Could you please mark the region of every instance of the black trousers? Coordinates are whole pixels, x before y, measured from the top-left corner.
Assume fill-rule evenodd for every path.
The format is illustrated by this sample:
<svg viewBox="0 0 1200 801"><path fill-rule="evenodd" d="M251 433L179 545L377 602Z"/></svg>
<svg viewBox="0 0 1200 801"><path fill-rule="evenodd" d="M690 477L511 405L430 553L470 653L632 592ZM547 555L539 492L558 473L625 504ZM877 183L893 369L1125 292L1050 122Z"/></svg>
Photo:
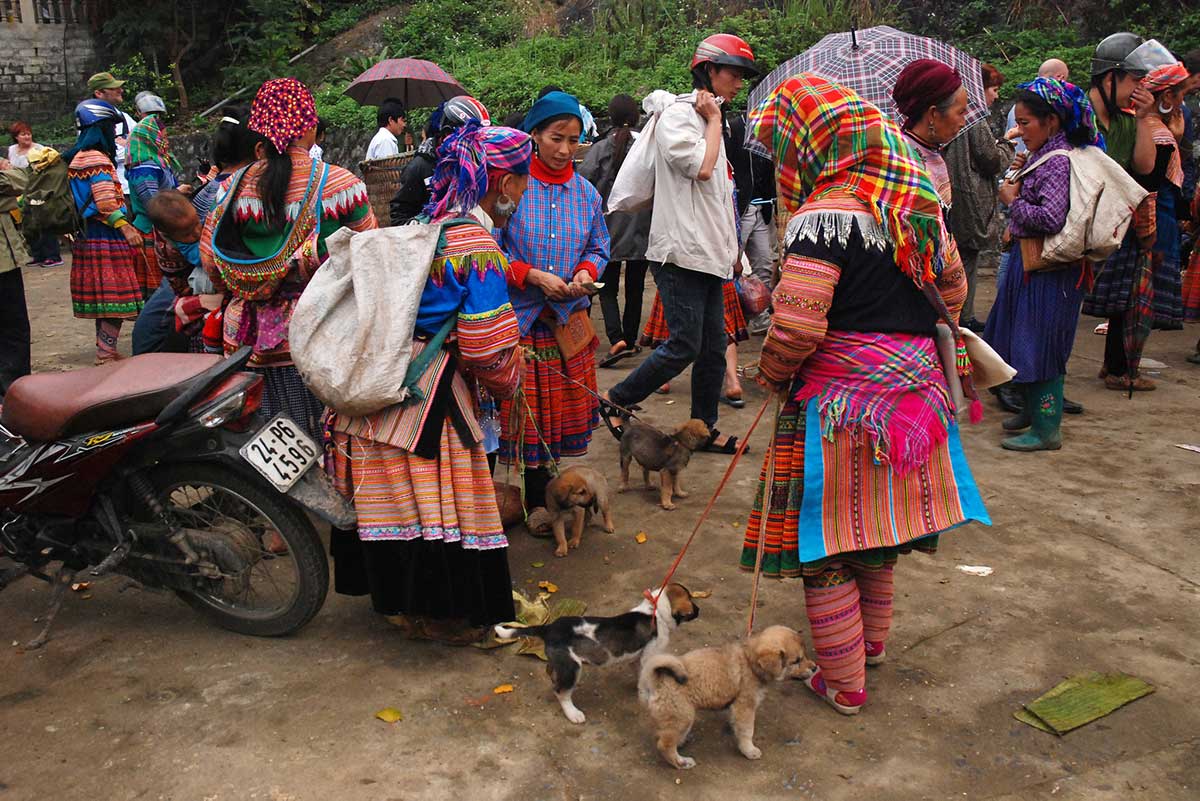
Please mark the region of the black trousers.
<svg viewBox="0 0 1200 801"><path fill-rule="evenodd" d="M4 396L13 381L31 372L31 332L22 273L20 267L0 274L0 399Z"/></svg>
<svg viewBox="0 0 1200 801"><path fill-rule="evenodd" d="M648 262L644 260L629 260L624 263L625 308L622 314L618 301L618 293L622 277L622 261L608 262L601 279L605 286L598 292L607 337L611 346L623 340L629 348L637 344L642 312Z"/></svg>

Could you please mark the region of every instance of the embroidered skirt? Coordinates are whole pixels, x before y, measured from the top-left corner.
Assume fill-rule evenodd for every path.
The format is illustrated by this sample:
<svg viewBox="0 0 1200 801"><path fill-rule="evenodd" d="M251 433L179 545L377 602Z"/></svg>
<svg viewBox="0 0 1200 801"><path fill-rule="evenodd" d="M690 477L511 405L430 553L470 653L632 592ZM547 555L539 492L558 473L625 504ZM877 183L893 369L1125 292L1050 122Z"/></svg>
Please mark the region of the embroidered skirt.
<svg viewBox="0 0 1200 801"><path fill-rule="evenodd" d="M1106 319L1123 315L1133 307L1136 293L1145 263L1149 258L1149 253L1144 251L1138 243L1136 235L1131 228L1119 250L1102 264L1094 265L1095 280L1092 288L1085 297L1082 307L1083 314Z"/></svg>
<svg viewBox="0 0 1200 801"><path fill-rule="evenodd" d="M730 345L750 339L746 321L733 280L723 282L724 316L725 329ZM656 292L650 316L645 325L639 343L644 346L656 347L670 338L660 297Z"/></svg>
<svg viewBox="0 0 1200 801"><path fill-rule="evenodd" d="M544 467L565 457L583 456L587 453L593 431L599 424L599 404L592 392L597 392L595 358L598 342L596 338L569 360L564 362L551 328L540 320L533 323L529 333L521 338L521 347L532 353L528 359L520 391L512 398L501 401L499 416L501 427L500 460L507 464L514 463L518 439L523 463L530 468Z"/></svg>
<svg viewBox="0 0 1200 801"><path fill-rule="evenodd" d="M986 323L984 338L1008 364L1018 370L1014 382L1031 383L1046 381L1066 373L1066 366L1073 347L1084 291L1081 282L1081 268L1077 266L1066 269L1025 273L1019 247L1010 250L1010 263L997 285L997 297Z"/></svg>
<svg viewBox="0 0 1200 801"><path fill-rule="evenodd" d="M1152 253L1154 294L1153 299L1154 316L1152 328L1162 330L1178 330L1182 328L1184 314L1183 309L1180 253L1181 249L1180 229L1175 211L1175 194L1172 190L1158 193L1156 224L1157 228L1157 239Z"/></svg>
<svg viewBox="0 0 1200 801"><path fill-rule="evenodd" d="M135 268L135 253L121 233L94 219L86 223L85 236L74 243L70 281L74 317L96 319L137 319L143 304L143 293Z"/></svg>
<svg viewBox="0 0 1200 801"><path fill-rule="evenodd" d="M358 536L367 582L375 610L385 615L404 614L469 621L473 625L487 625L514 619L512 588L507 559L507 542L500 520L492 479L483 446L466 447L448 417L442 429L442 440L438 459L424 459L392 446L340 432L331 433L331 472L336 489L355 504L358 515Z"/></svg>
<svg viewBox="0 0 1200 801"><path fill-rule="evenodd" d="M1191 323L1200 322L1200 247L1196 247L1191 255L1188 268L1183 278L1182 287L1182 300L1184 321Z"/></svg>
<svg viewBox="0 0 1200 801"><path fill-rule="evenodd" d="M844 430L833 431L832 439L822 438L816 403L789 400L782 408L776 433L774 478L768 501L762 573L775 577L815 576L832 563L847 563L870 569L895 563L899 554L917 550L932 552L937 549L938 535L971 520L991 524L963 453L957 426L951 424L948 440L935 447L926 463L901 475L875 461L872 447ZM753 509L747 524L740 566L749 572L755 567L767 470L765 460Z"/></svg>

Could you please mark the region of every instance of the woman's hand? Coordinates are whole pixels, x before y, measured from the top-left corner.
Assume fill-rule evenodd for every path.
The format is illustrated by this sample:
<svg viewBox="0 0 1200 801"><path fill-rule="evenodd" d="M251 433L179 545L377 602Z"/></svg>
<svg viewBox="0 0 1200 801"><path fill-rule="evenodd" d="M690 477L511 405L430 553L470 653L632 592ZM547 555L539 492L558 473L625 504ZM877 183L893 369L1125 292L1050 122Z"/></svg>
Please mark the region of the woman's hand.
<svg viewBox="0 0 1200 801"><path fill-rule="evenodd" d="M131 247L140 248L144 246L144 241L140 232L131 224L126 224L119 229L126 241Z"/></svg>
<svg viewBox="0 0 1200 801"><path fill-rule="evenodd" d="M1020 138L1020 130L1018 126L1015 125L1004 134L1003 138L1010 142Z"/></svg>
<svg viewBox="0 0 1200 801"><path fill-rule="evenodd" d="M581 269L575 273L571 282L568 286L568 289L574 298L584 297L589 295L589 287L594 283L591 275L587 270Z"/></svg>
<svg viewBox="0 0 1200 801"><path fill-rule="evenodd" d="M531 269L527 275L526 282L540 289L547 298L556 301L565 301L576 297L573 290L560 278L552 273L543 270Z"/></svg>
<svg viewBox="0 0 1200 801"><path fill-rule="evenodd" d="M1015 182L1007 180L1000 184L998 195L1000 202L1007 206L1011 206L1014 200L1018 197L1020 188L1020 182Z"/></svg>
<svg viewBox="0 0 1200 801"><path fill-rule="evenodd" d="M1153 94L1147 89L1139 84L1133 91L1130 96L1130 103L1135 112L1135 116L1140 120L1148 118L1150 114L1157 112L1157 102Z"/></svg>

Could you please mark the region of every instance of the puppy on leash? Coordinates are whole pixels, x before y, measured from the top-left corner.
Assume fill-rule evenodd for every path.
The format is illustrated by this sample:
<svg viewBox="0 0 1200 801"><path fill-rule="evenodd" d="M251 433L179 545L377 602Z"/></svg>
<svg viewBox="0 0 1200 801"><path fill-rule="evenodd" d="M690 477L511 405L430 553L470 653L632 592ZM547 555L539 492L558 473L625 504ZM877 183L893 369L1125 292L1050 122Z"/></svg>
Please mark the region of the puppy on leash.
<svg viewBox="0 0 1200 801"><path fill-rule="evenodd" d="M563 617L547 625L521 628L498 625L494 627L498 638L504 640L525 636L543 638L547 660L547 671L563 712L570 722L582 724L587 718L573 703L572 695L578 683L583 663L600 666L629 661L641 655L643 660L661 653L667 646L670 634L678 624L698 618L699 610L686 587L673 581L659 597L656 611L647 597L629 612L612 617Z"/></svg>
<svg viewBox="0 0 1200 801"><path fill-rule="evenodd" d="M658 471L660 475L660 506L666 510L675 510L674 497L686 498L688 494L682 486L682 475L688 464L692 453L703 445L710 437L709 429L701 419L691 419L685 422L669 435L635 419L631 419L624 426L620 437L621 493L629 489L629 472L632 461L636 460L642 468L645 487L652 488L649 479L650 471Z"/></svg>
<svg viewBox="0 0 1200 801"><path fill-rule="evenodd" d="M747 759L758 760L763 753L753 743L756 712L770 682L793 678L806 678L814 672L815 664L806 658L802 639L798 632L783 626L772 626L745 640L723 646L694 650L680 657L661 655L645 658L639 680L639 698L648 709L656 734L657 749L664 760L677 769L689 769L695 766L695 760L678 754L678 746L686 741L695 720L697 709L728 710L733 731L740 751Z"/></svg>

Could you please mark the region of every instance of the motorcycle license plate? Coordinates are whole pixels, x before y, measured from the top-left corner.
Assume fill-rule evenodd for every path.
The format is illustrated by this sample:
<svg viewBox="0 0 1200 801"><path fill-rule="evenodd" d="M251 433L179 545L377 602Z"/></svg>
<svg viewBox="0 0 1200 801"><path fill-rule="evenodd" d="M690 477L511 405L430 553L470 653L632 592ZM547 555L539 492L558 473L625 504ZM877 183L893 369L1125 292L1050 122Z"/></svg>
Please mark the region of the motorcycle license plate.
<svg viewBox="0 0 1200 801"><path fill-rule="evenodd" d="M290 418L281 413L274 418L240 449L240 455L281 492L287 492L318 459L320 452L317 446Z"/></svg>

